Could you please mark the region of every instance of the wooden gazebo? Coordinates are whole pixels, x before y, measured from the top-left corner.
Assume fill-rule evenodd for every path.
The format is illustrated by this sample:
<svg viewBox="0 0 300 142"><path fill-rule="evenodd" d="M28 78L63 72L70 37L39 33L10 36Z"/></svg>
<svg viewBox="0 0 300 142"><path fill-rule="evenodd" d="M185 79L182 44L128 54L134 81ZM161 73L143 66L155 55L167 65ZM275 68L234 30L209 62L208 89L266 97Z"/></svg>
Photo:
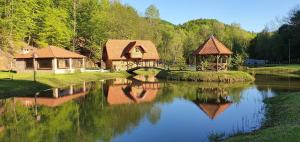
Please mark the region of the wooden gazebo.
<svg viewBox="0 0 300 142"><path fill-rule="evenodd" d="M222 70L227 70L228 68L228 59L232 53L229 49L213 36L211 36L205 43L192 53L195 57L196 70L200 71L209 70L219 71Z"/></svg>

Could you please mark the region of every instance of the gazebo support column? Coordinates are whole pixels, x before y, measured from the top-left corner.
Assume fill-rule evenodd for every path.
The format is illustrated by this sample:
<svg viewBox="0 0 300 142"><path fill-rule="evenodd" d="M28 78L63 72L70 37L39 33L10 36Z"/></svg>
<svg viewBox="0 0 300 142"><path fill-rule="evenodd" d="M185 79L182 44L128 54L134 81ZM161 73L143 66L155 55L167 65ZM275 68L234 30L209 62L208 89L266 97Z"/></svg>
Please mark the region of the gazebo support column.
<svg viewBox="0 0 300 142"><path fill-rule="evenodd" d="M220 55L217 55L216 58L217 58L216 69L217 73L219 70L219 61Z"/></svg>
<svg viewBox="0 0 300 142"><path fill-rule="evenodd" d="M197 55L195 55L195 65L196 71L198 71L197 66Z"/></svg>
<svg viewBox="0 0 300 142"><path fill-rule="evenodd" d="M224 70L225 69L224 66L223 60L224 56L220 56L220 60L221 66L220 70Z"/></svg>
<svg viewBox="0 0 300 142"><path fill-rule="evenodd" d="M225 70L228 70L228 56L225 56L225 64L226 62Z"/></svg>

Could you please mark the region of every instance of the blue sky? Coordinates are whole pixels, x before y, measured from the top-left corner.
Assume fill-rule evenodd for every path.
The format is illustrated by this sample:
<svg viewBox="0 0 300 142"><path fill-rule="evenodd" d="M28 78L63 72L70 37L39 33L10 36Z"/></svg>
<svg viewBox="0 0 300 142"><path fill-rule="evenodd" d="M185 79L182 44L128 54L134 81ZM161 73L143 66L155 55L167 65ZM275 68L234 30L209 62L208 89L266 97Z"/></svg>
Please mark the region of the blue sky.
<svg viewBox="0 0 300 142"><path fill-rule="evenodd" d="M282 19L283 17L287 17L290 11L300 4L300 0L121 0L122 3L131 5L131 6L135 7L140 14L143 14L145 10L150 4L154 4L160 11L160 18L175 24L181 24L187 21L194 19L205 18L216 19L220 21L228 24L235 23L239 23L241 27L249 31L253 31L258 32L262 30L266 25L271 23L277 19Z"/></svg>

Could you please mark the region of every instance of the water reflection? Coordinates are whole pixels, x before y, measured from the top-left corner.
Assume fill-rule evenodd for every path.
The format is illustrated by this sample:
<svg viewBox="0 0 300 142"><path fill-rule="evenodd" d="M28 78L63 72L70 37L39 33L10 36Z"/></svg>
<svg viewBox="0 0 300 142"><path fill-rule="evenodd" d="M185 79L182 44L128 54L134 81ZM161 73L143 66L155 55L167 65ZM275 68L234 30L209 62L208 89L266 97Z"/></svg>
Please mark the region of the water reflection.
<svg viewBox="0 0 300 142"><path fill-rule="evenodd" d="M104 91L107 97L107 100L110 105L130 104L135 103L143 103L150 102L154 101L160 88L160 86L159 82L154 79L154 77L150 79L146 77L135 77L137 78L127 79L117 79L109 81L104 87Z"/></svg>
<svg viewBox="0 0 300 142"><path fill-rule="evenodd" d="M258 84L230 84L208 83L176 82L161 82L150 76L138 76L128 79L117 79L105 81L87 82L78 85L74 85L59 89L60 88L51 89L36 95L21 97L14 97L0 101L0 141L13 142L29 141L33 142L42 141L83 141L87 142L106 141L197 141L209 141L213 136L221 134L224 137L240 132L247 132L252 131L260 127L264 119L265 107L264 98L272 96L283 91L274 86L270 86L265 90L263 85ZM293 91L298 90L294 86Z"/></svg>
<svg viewBox="0 0 300 142"><path fill-rule="evenodd" d="M91 87L91 83L89 83L83 82L82 84L78 85L70 85L69 87L61 89L59 88L55 88L43 91L38 93L31 96L19 97L15 97L13 98L15 102L19 102L26 106L41 105L50 107L54 107L59 106L67 102L72 100L77 99L84 96L88 94L88 92Z"/></svg>
<svg viewBox="0 0 300 142"><path fill-rule="evenodd" d="M224 88L201 88L197 89L197 97L193 102L204 112L205 112L208 117L213 120L214 119L223 112L227 109L229 108L232 103L232 102L229 97L228 90L227 90Z"/></svg>

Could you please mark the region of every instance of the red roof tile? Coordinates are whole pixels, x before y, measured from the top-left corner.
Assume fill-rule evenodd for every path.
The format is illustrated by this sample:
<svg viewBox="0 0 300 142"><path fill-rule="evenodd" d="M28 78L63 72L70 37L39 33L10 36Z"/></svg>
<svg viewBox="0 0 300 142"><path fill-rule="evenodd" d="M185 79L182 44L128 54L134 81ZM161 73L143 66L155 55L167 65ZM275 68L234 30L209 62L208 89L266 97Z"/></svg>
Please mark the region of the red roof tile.
<svg viewBox="0 0 300 142"><path fill-rule="evenodd" d="M84 58L85 56L78 54L74 52L69 51L62 48L57 47L53 46L49 46L49 47L39 49L31 53L25 54L19 54L15 56L16 59L33 58L33 55L34 53L37 54L37 58Z"/></svg>
<svg viewBox="0 0 300 142"><path fill-rule="evenodd" d="M158 60L159 58L159 56L157 50L155 46L151 41L145 40L108 40L104 48L105 48L104 51L106 51L107 56L106 54L108 60L125 60L127 59L125 55L132 47L136 47L137 46L141 47L144 51L143 57L142 59L154 60Z"/></svg>
<svg viewBox="0 0 300 142"><path fill-rule="evenodd" d="M193 55L230 55L233 53L230 50L217 39L213 36L211 36L203 45L193 52Z"/></svg>

